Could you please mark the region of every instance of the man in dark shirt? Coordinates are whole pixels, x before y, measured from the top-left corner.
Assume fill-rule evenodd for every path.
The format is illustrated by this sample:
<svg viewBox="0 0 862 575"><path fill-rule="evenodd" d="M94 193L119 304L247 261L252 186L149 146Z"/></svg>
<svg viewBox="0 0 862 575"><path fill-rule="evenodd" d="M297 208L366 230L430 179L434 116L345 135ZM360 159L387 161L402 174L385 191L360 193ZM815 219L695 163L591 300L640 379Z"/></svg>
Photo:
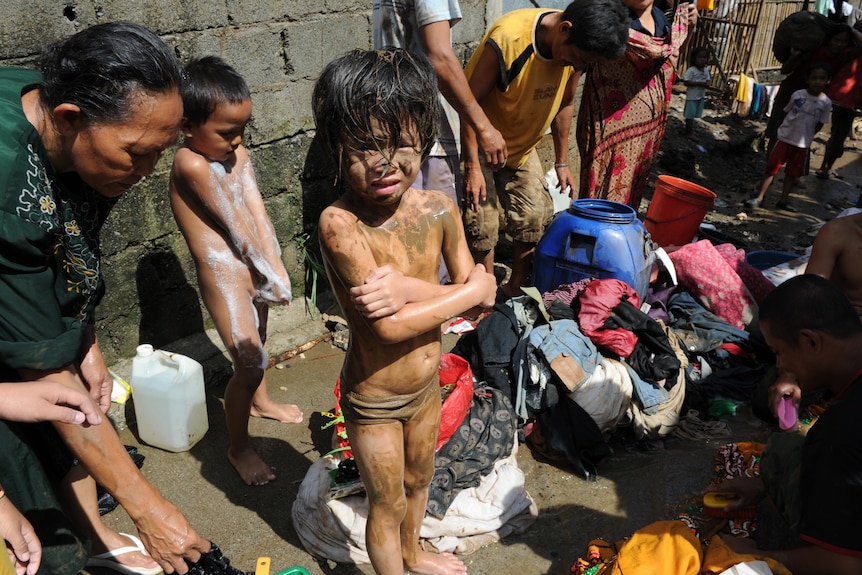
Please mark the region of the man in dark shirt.
<svg viewBox="0 0 862 575"><path fill-rule="evenodd" d="M778 286L764 301L760 308L760 322L766 342L775 352L778 367L794 375L803 392L825 389L831 398L829 405L804 438L788 433L775 433L764 450L759 478L739 478L711 487L707 491L737 491L742 497L728 508L752 505L766 495L799 540L798 547L778 550L757 549L750 539L725 538L725 542L735 551L771 557L787 566L795 575L816 574L862 574L862 451L862 353L862 323L845 294L834 284L822 277L807 274L792 278ZM800 448L786 449L788 440L795 440Z"/></svg>

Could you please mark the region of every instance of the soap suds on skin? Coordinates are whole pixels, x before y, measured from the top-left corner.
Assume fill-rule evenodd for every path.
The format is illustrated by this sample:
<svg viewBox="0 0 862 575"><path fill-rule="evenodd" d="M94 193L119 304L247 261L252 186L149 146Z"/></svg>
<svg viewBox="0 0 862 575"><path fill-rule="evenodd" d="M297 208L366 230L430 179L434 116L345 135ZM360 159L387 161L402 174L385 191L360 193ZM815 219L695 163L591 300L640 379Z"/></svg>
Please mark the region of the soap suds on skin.
<svg viewBox="0 0 862 575"><path fill-rule="evenodd" d="M282 277L274 269L267 257L280 259L281 253L273 226L266 216L255 218L246 202L244 190L258 190L251 163L245 163L237 176L227 174L224 166L217 162L210 162L211 188L221 190L221 194L215 194L215 205L211 207L217 211L230 235L230 239L237 254L253 271L257 290L256 300L277 304L289 303L291 299L291 287L286 274ZM283 294L282 299L276 294Z"/></svg>

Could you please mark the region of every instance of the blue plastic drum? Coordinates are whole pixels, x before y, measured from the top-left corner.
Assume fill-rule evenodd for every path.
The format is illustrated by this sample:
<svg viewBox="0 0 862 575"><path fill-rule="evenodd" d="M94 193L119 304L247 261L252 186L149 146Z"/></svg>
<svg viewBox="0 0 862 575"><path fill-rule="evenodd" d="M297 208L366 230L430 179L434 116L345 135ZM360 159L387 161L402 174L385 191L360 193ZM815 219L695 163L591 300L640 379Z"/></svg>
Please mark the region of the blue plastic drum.
<svg viewBox="0 0 862 575"><path fill-rule="evenodd" d="M598 199L579 199L573 201L568 209L557 214L537 246L534 261L534 286L543 293L585 278L614 278L625 282L635 289L642 298L646 293L654 260L654 245L649 239L649 234L633 208L622 203Z"/></svg>

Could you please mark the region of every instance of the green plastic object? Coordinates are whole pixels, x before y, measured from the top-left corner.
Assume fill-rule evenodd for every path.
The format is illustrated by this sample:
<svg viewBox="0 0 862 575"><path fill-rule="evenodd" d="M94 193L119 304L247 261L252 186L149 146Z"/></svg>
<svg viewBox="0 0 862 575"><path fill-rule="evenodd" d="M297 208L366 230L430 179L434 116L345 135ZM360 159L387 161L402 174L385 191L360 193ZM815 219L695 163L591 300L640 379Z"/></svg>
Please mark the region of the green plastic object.
<svg viewBox="0 0 862 575"><path fill-rule="evenodd" d="M301 566L294 566L287 569L278 572L274 575L310 575L309 571L305 568Z"/></svg>
<svg viewBox="0 0 862 575"><path fill-rule="evenodd" d="M737 403L731 400L721 399L715 399L709 404L708 411L709 416L719 419L728 419L736 414L737 408Z"/></svg>

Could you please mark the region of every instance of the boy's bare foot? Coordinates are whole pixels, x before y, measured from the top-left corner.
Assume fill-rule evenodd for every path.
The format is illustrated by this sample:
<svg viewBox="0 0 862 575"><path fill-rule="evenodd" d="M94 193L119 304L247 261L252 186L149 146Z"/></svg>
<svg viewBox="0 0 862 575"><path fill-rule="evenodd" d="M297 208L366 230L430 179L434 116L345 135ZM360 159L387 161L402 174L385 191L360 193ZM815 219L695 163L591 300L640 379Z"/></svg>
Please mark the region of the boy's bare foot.
<svg viewBox="0 0 862 575"><path fill-rule="evenodd" d="M285 423L301 423L303 420L303 413L297 405L291 404L282 404L271 402L266 405L257 406L253 403L250 410L250 416L255 417L273 419Z"/></svg>
<svg viewBox="0 0 862 575"><path fill-rule="evenodd" d="M236 450L230 448L228 451L228 459L237 471L242 479L247 485L254 486L264 485L274 480L276 476L271 467L265 463L255 451L250 446L244 449Z"/></svg>
<svg viewBox="0 0 862 575"><path fill-rule="evenodd" d="M467 570L466 565L452 553L432 553L420 550L416 554L416 564L406 566L411 574L438 575L449 575L466 574Z"/></svg>

